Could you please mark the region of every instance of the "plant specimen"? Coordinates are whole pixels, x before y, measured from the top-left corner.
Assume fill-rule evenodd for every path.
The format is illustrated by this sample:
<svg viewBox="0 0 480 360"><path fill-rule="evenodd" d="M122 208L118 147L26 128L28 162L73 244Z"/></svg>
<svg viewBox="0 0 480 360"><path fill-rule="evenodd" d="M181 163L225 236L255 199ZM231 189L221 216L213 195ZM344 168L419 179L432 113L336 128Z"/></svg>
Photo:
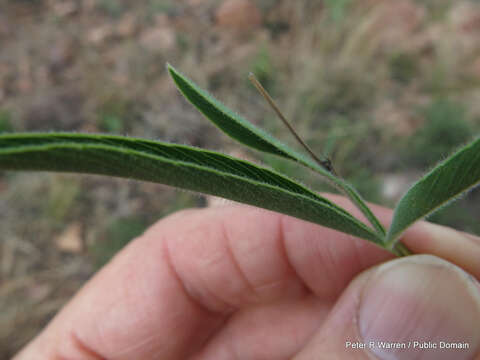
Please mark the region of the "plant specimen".
<svg viewBox="0 0 480 360"><path fill-rule="evenodd" d="M333 186L346 195L368 220L368 224L361 221L343 208L299 183L276 171L220 153L189 146L122 136L72 133L17 133L0 135L0 170L24 170L74 172L108 175L162 183L167 185L222 197L286 214L338 230L372 242L399 256L409 255L410 251L400 240L402 233L412 224L451 202L480 183L480 137L461 148L451 156L436 166L409 189L396 206L390 228L386 230L354 188L335 173L329 159L317 159L314 154L306 156L289 147L233 112L171 66L167 64L167 69L181 93L208 119L232 138L254 149L289 159L309 168L323 177Z"/></svg>

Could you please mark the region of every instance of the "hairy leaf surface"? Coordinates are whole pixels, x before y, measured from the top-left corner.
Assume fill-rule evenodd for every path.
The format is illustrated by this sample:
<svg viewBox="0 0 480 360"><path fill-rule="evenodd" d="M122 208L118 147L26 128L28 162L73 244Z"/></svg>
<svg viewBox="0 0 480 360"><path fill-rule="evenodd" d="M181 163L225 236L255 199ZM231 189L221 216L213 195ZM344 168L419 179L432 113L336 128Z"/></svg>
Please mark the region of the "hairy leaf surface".
<svg viewBox="0 0 480 360"><path fill-rule="evenodd" d="M218 196L290 215L379 243L380 239L374 232L343 209L301 185L271 170L223 154L182 145L117 136L59 133L0 134L0 169L9 170L24 170L77 172L108 175L157 182L176 187Z"/></svg>
<svg viewBox="0 0 480 360"><path fill-rule="evenodd" d="M432 213L457 198L463 193L479 184L480 180L480 138L462 148L450 157L438 165L412 186L397 204L391 226L388 235L388 239L389 243L393 243L401 234L406 228L416 221Z"/></svg>
<svg viewBox="0 0 480 360"><path fill-rule="evenodd" d="M175 83L182 94L208 119L229 136L243 144L251 147L257 150L277 155L300 163L319 173L328 179L332 185L340 190L351 199L354 205L358 207L375 229L381 236L385 235L385 231L382 225L372 212L360 195L353 187L301 153L287 146L271 135L262 130L228 108L212 96L202 89L186 76L182 74L168 63L167 68Z"/></svg>

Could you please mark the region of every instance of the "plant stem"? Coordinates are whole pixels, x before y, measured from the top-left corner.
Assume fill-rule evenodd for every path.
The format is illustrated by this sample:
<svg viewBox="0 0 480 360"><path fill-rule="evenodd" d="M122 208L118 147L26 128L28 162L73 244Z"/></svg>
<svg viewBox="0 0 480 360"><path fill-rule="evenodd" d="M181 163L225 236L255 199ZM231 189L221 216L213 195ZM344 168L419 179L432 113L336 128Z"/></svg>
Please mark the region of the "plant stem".
<svg viewBox="0 0 480 360"><path fill-rule="evenodd" d="M269 104L290 132L309 154L314 161L313 163L303 158L295 158L298 162L316 172L326 177L331 183L335 187L348 197L351 201L366 217L377 233L383 239L385 239L386 232L383 226L360 196L357 191L337 175L331 163L330 159L326 158L322 160L316 156L314 152L310 148L300 137L296 132L282 113L272 98L256 78L253 73L249 73L249 79Z"/></svg>
<svg viewBox="0 0 480 360"><path fill-rule="evenodd" d="M311 149L301 138L296 132L288 121L282 113L272 98L257 79L253 73L249 73L248 78L261 94L269 104L283 123L301 146L305 149L314 160L327 171L335 175L337 175L331 163L330 159L326 158L322 160L316 156L316 155Z"/></svg>
<svg viewBox="0 0 480 360"><path fill-rule="evenodd" d="M391 250L394 254L400 257L412 255L413 253L405 244L400 241L397 241Z"/></svg>

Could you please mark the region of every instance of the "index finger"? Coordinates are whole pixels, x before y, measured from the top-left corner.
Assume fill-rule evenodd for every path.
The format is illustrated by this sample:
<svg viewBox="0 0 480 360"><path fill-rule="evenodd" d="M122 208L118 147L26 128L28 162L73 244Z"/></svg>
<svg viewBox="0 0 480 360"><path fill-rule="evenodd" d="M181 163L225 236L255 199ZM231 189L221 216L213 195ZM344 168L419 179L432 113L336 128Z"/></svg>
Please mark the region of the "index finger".
<svg viewBox="0 0 480 360"><path fill-rule="evenodd" d="M19 357L35 354L48 358L69 358L73 357L121 359L126 358L146 358L153 354L164 359L184 358L201 347L229 316L232 311L255 304L272 302L281 299L301 297L310 292L324 299L333 301L356 274L373 265L391 258L390 254L376 246L344 234L296 219L259 209L245 206L231 206L221 208L187 211L162 220L128 246L90 281L48 327ZM389 211L377 208L377 214L388 218ZM408 243L416 237L415 232L410 232L404 240Z"/></svg>

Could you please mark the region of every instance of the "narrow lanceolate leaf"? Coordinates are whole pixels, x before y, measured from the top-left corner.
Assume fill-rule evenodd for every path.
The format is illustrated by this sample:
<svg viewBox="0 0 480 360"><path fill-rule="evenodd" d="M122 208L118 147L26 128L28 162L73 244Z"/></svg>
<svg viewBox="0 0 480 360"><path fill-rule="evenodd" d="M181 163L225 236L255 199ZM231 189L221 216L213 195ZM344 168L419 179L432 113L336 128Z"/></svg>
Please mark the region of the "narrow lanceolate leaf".
<svg viewBox="0 0 480 360"><path fill-rule="evenodd" d="M351 199L354 205L358 207L379 234L383 236L385 232L384 228L357 192L348 184L309 158L289 147L261 129L257 127L239 115L235 113L198 86L192 81L169 64L167 64L167 68L175 83L182 94L208 119L228 135L241 143L260 151L266 152L299 162L301 164L319 173L330 181L332 185L340 190Z"/></svg>
<svg viewBox="0 0 480 360"><path fill-rule="evenodd" d="M182 145L116 136L58 133L0 134L0 170L24 170L76 172L108 175L157 182L176 187L218 196L286 214L319 224L378 243L381 241L375 233L343 209L301 185L275 172L235 158L218 153Z"/></svg>
<svg viewBox="0 0 480 360"><path fill-rule="evenodd" d="M204 116L215 124L219 128L234 139L246 145L258 150L296 160L294 155L295 151L279 141L269 134L251 123L239 115L234 112L198 86L192 81L169 64L167 64L167 68L175 83L180 91Z"/></svg>
<svg viewBox="0 0 480 360"><path fill-rule="evenodd" d="M388 235L388 241L390 245L394 244L404 230L410 225L416 221L432 213L441 207L456 199L463 193L474 187L480 183L480 137L435 167L421 179L411 187L399 202L395 210L391 226Z"/></svg>

